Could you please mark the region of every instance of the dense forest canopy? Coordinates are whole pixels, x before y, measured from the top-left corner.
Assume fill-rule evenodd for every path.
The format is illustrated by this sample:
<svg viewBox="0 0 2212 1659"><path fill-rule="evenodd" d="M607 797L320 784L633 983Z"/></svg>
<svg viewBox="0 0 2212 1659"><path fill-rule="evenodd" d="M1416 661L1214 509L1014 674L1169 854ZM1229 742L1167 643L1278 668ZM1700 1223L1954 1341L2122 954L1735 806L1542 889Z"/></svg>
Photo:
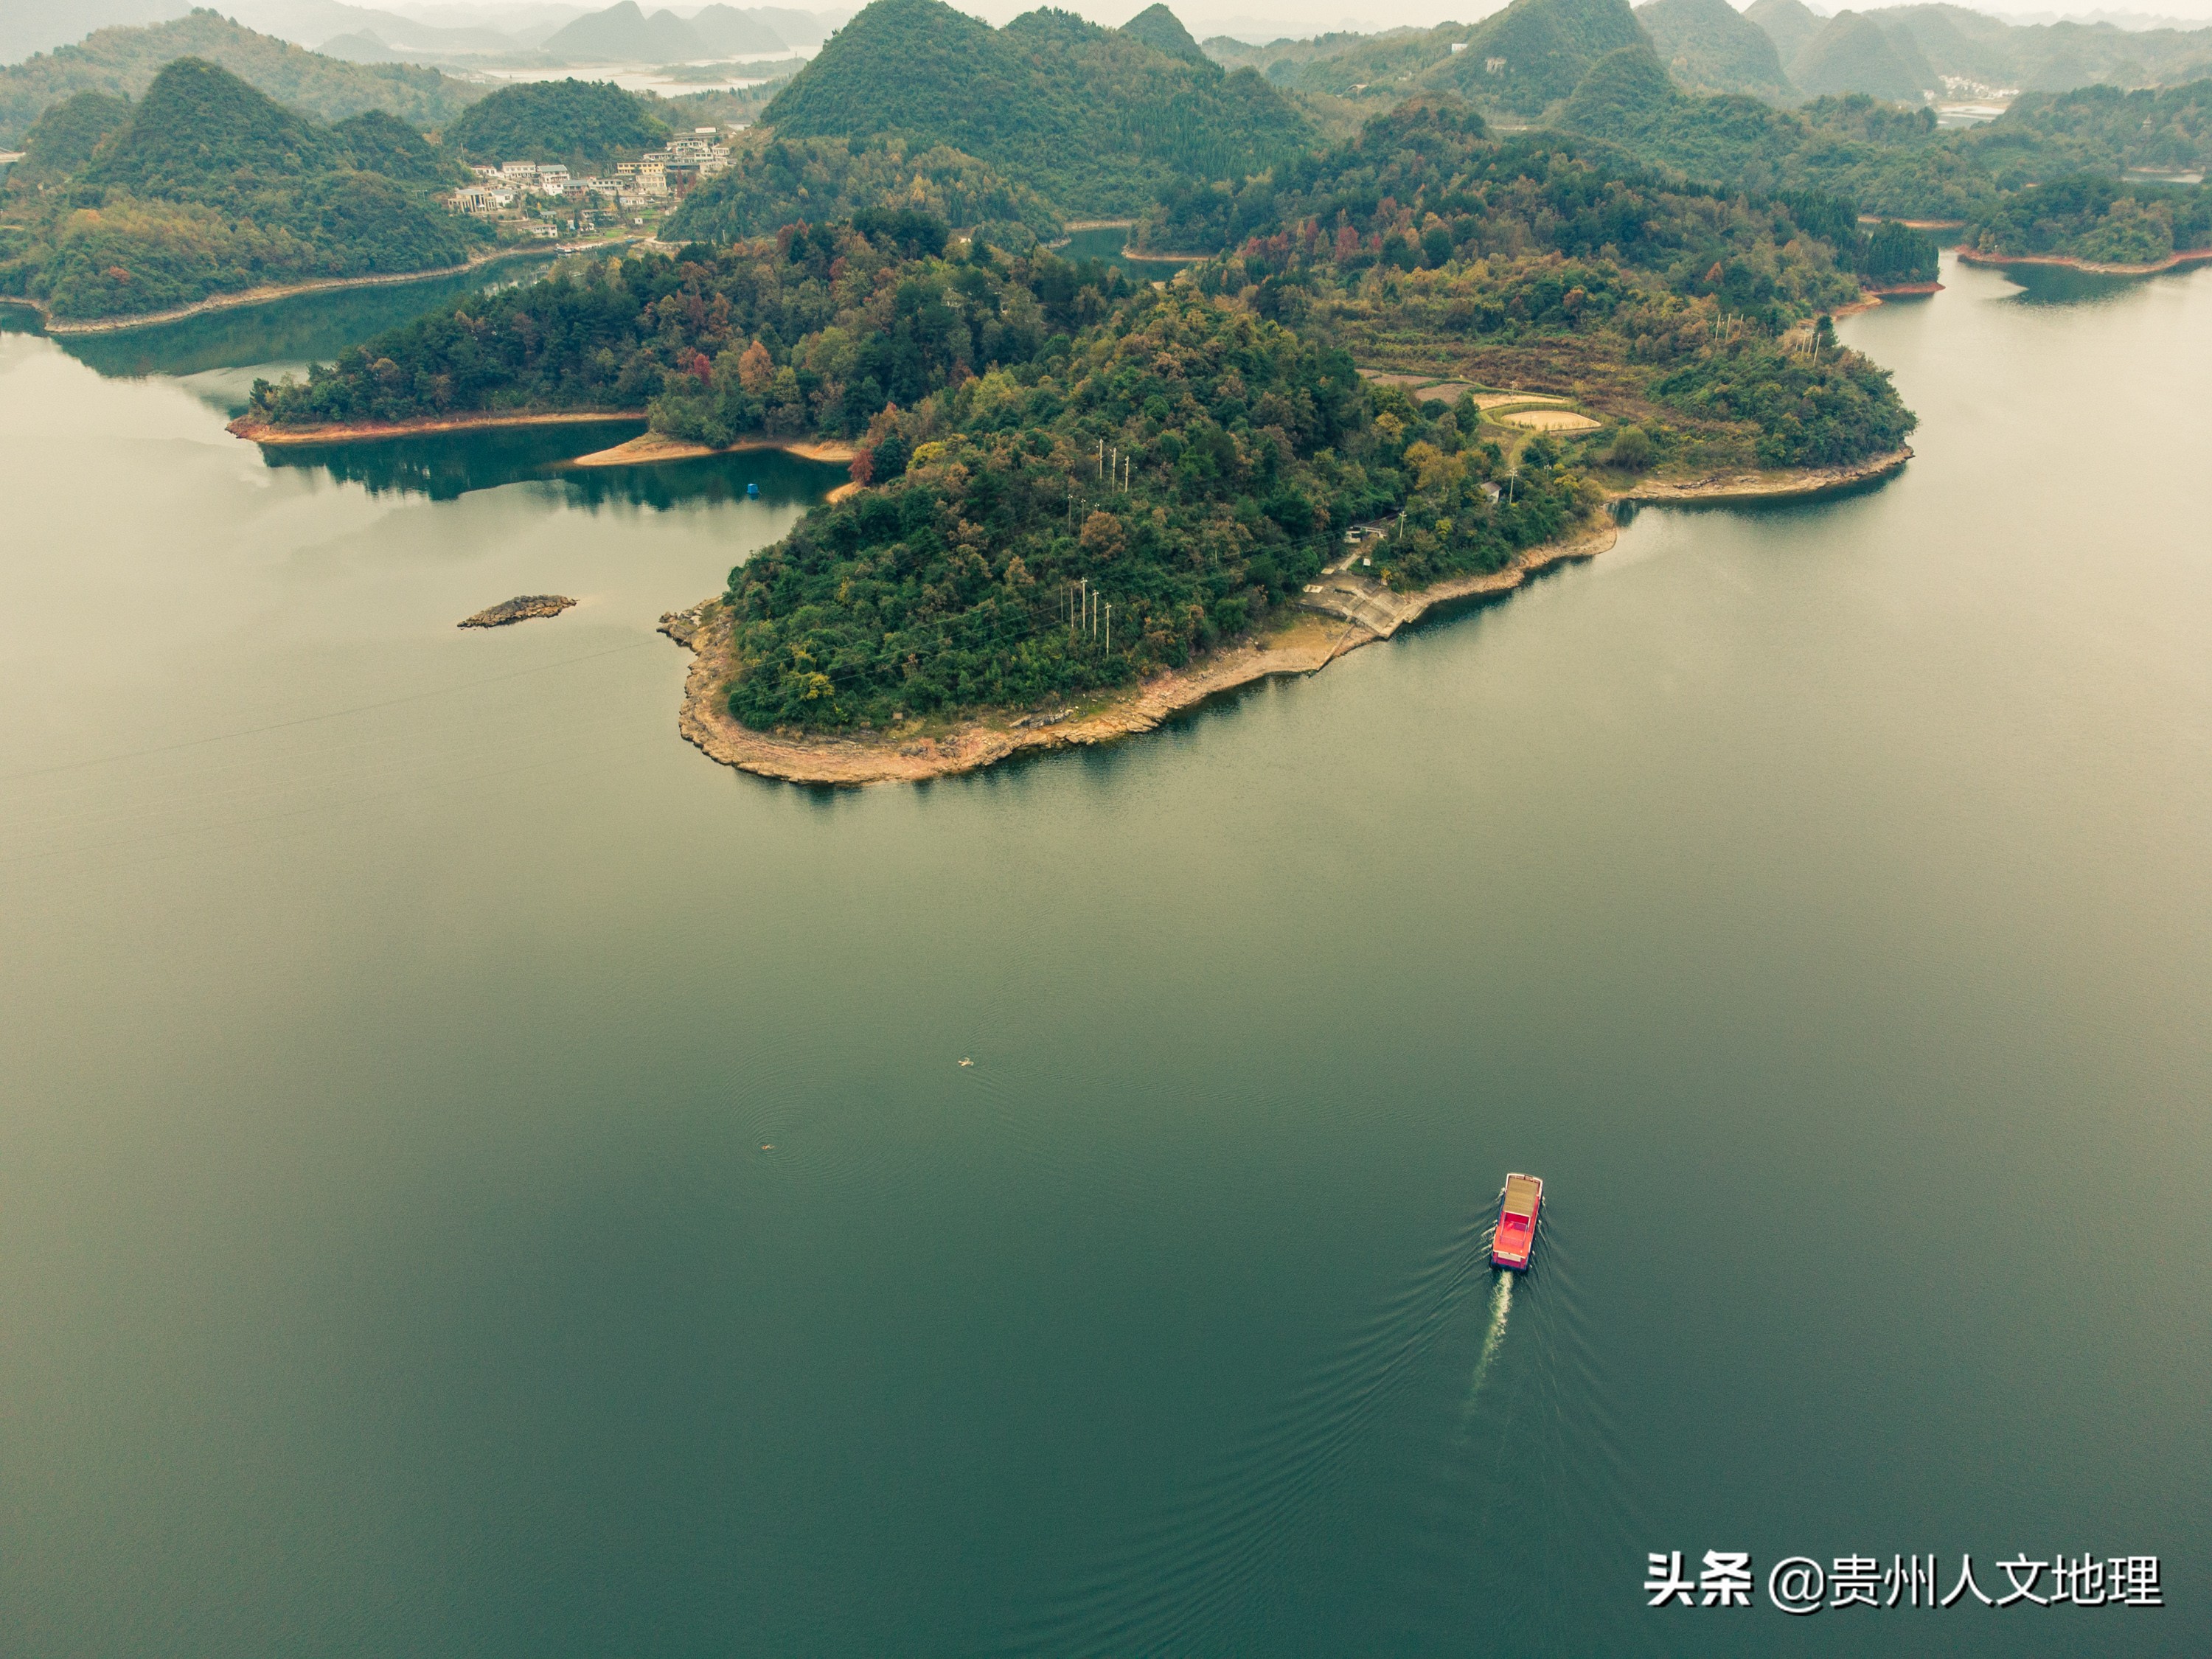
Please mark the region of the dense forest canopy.
<svg viewBox="0 0 2212 1659"><path fill-rule="evenodd" d="M378 111L328 126L277 104L220 67L186 57L165 66L135 106L102 94L80 94L40 123L33 167L0 195L0 291L45 301L59 318L92 317L161 311L228 289L320 277L440 268L461 264L486 234L436 205L433 191L451 180L452 167L410 128Z"/></svg>
<svg viewBox="0 0 2212 1659"><path fill-rule="evenodd" d="M975 229L994 246L1018 250L1059 234L1060 221L1036 191L1008 180L978 159L944 146L913 152L902 138L805 140L757 131L738 137L729 169L692 189L663 230L665 239L677 242L728 242L768 234L792 223L836 224L871 211L917 211L955 227Z"/></svg>
<svg viewBox="0 0 2212 1659"><path fill-rule="evenodd" d="M1963 130L1942 131L1927 108L1909 109L1859 94L1819 99L1790 112L1743 96L1699 96L1682 92L1650 51L1631 47L1601 59L1555 114L1559 126L1607 140L1646 160L1719 185L1758 193L1811 190L1848 198L1869 213L1911 218L1964 219L1987 212L2002 192L2035 181L2090 171L2120 177L2127 169L2200 170L2212 156L2212 80L2154 92L2099 87L2055 94L2026 94L1995 121Z"/></svg>
<svg viewBox="0 0 2212 1659"><path fill-rule="evenodd" d="M1961 217L1995 196L1995 185L1924 108L1907 109L1861 94L1818 99L1798 111L1785 111L1741 95L1698 96L1681 92L1649 50L1633 47L1601 59L1556 114L1559 125L1616 143L1644 160L1720 185L1759 193L1812 189L1849 198L1869 213L1917 218Z"/></svg>
<svg viewBox="0 0 2212 1659"><path fill-rule="evenodd" d="M2168 173L2212 169L2212 77L2161 90L2124 91L2114 86L2094 86L2057 94L2026 93L1996 120L1960 135L1957 146L2007 190L2071 173L2095 173L2117 177L2131 168Z"/></svg>
<svg viewBox="0 0 2212 1659"><path fill-rule="evenodd" d="M282 104L324 122L336 121L374 108L391 113L420 129L440 129L484 90L427 68L400 64L362 65L319 54L242 27L210 10L198 9L185 16L150 27L101 28L82 41L0 70L0 147L11 147L46 109L85 90L140 97L167 64L186 55L218 64Z"/></svg>
<svg viewBox="0 0 2212 1659"><path fill-rule="evenodd" d="M2137 183L2121 184L2106 177L2079 176L2034 185L2005 198L1968 225L1966 244L1986 254L2030 257L2065 257L2100 264L2153 266L2176 253L2212 249L2212 186L2179 187Z"/></svg>
<svg viewBox="0 0 2212 1659"><path fill-rule="evenodd" d="M1778 102L1796 101L1796 90L1788 80L1773 40L1726 0L1647 0L1634 14L1674 80L1688 91L1744 94Z"/></svg>
<svg viewBox="0 0 2212 1659"><path fill-rule="evenodd" d="M1158 50L1211 69L1215 65L1168 5L1154 3L1121 27L1122 33Z"/></svg>
<svg viewBox="0 0 2212 1659"><path fill-rule="evenodd" d="M1821 211L1827 258L1805 258L1787 251L1802 229L1785 199L1738 204L1712 186L1674 182L1607 147L1551 132L1494 137L1480 116L1453 99L1417 99L1370 121L1358 137L1325 153L1286 163L1232 190L1225 186L1171 189L1139 230L1146 243L1198 252L1316 226L1338 266L1355 271L1367 262L1435 267L1452 259L1547 253L1606 258L1650 274L1668 289L1694 291L1711 270L1759 273L1717 283L1771 328L1855 297L1856 284L1838 276L1836 264L1856 271L1866 244L1847 202ZM1933 276L1933 242L1923 246L1917 276ZM1648 48L1634 54L1657 73Z"/></svg>
<svg viewBox="0 0 2212 1659"><path fill-rule="evenodd" d="M19 190L68 178L86 168L100 142L128 123L131 107L127 97L87 90L47 108L23 138L24 157L8 174L8 184Z"/></svg>
<svg viewBox="0 0 2212 1659"><path fill-rule="evenodd" d="M1865 94L1894 102L1911 105L1931 100L1942 90L1940 75L1926 59L1911 34L1887 29L1868 14L1846 10L1832 18L1788 65L1793 84L1810 94Z"/></svg>
<svg viewBox="0 0 2212 1659"><path fill-rule="evenodd" d="M1097 327L1047 342L1038 360L973 379L926 404L909 422L915 442L894 483L811 517L782 542L732 571L727 595L737 662L728 706L745 724L836 729L987 705L1023 705L1121 685L1248 629L1317 571L1343 526L1402 507L1407 517L1382 564L1387 576L1413 586L1455 572L1498 568L1520 549L1558 534L1591 505L1575 479L1538 456L1524 459L1509 500L1492 501L1483 485L1501 470L1498 447L1473 442L1474 407L1416 406L1400 392L1366 386L1346 358L1245 313L1187 296L1142 295ZM1115 609L1110 630L1070 623L1077 585ZM1100 449L1129 459L1126 486L1102 477Z"/></svg>
<svg viewBox="0 0 2212 1659"><path fill-rule="evenodd" d="M775 237L715 247L692 246L674 259L648 256L564 263L553 279L468 300L374 340L301 382L257 391L258 410L276 422L351 422L519 408L647 410L660 430L723 442L750 434L857 437L892 402L908 408L948 386L1001 365L1030 362L1048 340L1101 319L1131 289L1111 265L1068 263L1042 249L1012 258L988 249L948 259L946 227L916 213L864 215L860 226L787 227Z"/></svg>
<svg viewBox="0 0 2212 1659"><path fill-rule="evenodd" d="M859 137L898 134L918 149L944 145L977 157L1036 191L1063 214L1134 212L1160 185L1182 177L1238 176L1312 140L1309 119L1258 75L1187 61L1120 30L1101 29L1066 11L1032 10L997 30L936 0L873 0L770 104L763 118L786 137Z"/></svg>
<svg viewBox="0 0 2212 1659"><path fill-rule="evenodd" d="M1492 137L1480 116L1453 100L1414 100L1370 121L1357 140L1231 191L1189 191L1171 198L1143 230L1172 240L1233 237L1236 251L1193 273L1200 290L1230 293L1370 362L1469 374L1493 384L1578 392L1656 432L1662 449L1704 464L1838 465L1895 448L1911 424L1884 375L1850 353L1811 355L1784 343L1806 323L1858 295L1860 276L1838 260L1932 270L1933 244L1904 228L1869 235L1849 203L1809 192L1792 198L1753 199L1671 181L1608 149L1547 133Z"/></svg>
<svg viewBox="0 0 2212 1659"><path fill-rule="evenodd" d="M503 87L466 109L444 133L445 147L471 161L495 164L513 160L564 163L580 172L595 172L620 155L630 157L667 141L671 130L635 96L612 82L567 80L525 82Z"/></svg>
<svg viewBox="0 0 2212 1659"><path fill-rule="evenodd" d="M1504 9L1482 21L1468 36L1462 51L1449 54L1420 77L1425 87L1522 116L1535 116L1571 92L1594 62L1611 51L1649 42L1626 0L1515 0Z"/></svg>

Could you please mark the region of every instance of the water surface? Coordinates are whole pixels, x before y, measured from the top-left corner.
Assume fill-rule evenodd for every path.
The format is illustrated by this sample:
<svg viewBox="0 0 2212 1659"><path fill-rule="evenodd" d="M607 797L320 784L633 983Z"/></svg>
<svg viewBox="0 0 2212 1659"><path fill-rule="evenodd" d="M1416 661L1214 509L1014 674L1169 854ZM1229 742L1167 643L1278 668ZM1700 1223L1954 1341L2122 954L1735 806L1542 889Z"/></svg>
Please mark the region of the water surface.
<svg viewBox="0 0 2212 1659"><path fill-rule="evenodd" d="M624 489L466 440L441 459L270 465L174 378L106 378L43 338L0 336L0 1596L15 1651L43 1656L1173 1654L1559 1653L2172 1655L2211 1650L2203 1496L2212 1480L2212 561L2200 483L2212 272L2037 306L1993 272L1949 270L1945 294L1848 322L1923 416L1917 461L1882 490L1778 512L1639 514L1606 558L1131 744L915 788L807 793L716 768L674 732L685 657L650 629L785 527L825 479L754 459L761 500L713 469ZM2016 1553L2162 1555L2166 1610L1647 1611L1639 1587L1650 1549L1819 1556L1972 1551L1984 1587ZM1509 1169L1549 1182L1536 1271L1507 1285L1482 1265L1488 1212ZM579 597L560 619L478 634L453 623L515 592Z"/></svg>

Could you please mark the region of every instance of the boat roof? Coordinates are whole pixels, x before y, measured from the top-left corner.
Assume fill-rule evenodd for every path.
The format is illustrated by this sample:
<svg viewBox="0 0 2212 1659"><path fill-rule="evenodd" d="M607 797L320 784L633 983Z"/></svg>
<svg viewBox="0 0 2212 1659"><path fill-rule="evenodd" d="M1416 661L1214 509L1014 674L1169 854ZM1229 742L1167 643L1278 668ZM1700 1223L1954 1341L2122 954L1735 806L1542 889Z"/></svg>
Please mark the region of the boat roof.
<svg viewBox="0 0 2212 1659"><path fill-rule="evenodd" d="M1541 1191L1541 1181L1536 1177L1513 1173L1508 1178L1503 1207L1505 1212L1518 1214L1533 1214Z"/></svg>

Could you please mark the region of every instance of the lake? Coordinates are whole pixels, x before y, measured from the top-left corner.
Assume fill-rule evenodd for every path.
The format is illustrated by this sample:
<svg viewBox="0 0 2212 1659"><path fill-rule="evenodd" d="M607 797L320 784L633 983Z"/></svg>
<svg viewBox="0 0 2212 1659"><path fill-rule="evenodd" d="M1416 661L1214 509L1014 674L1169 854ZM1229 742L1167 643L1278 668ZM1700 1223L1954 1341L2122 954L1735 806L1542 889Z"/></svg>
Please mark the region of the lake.
<svg viewBox="0 0 2212 1659"><path fill-rule="evenodd" d="M0 335L0 1601L16 1652L42 1656L1479 1654L2172 1655L2212 1650L2204 1495L2212 1480L2212 552L2203 488L2212 274L2033 290L1947 264L1945 293L1845 321L1923 418L1912 466L1876 490L1778 510L1640 513L1604 558L1129 743L916 787L807 792L724 770L676 734L685 655L652 630L789 526L837 472L758 454L578 482L538 434L265 461L221 426L258 368L330 349L276 327L76 356L41 337ZM2000 1596L2000 1559L2160 1556L2165 1607L1772 1608L1774 1564L1927 1553ZM1748 1552L1752 1607L1646 1607L1648 1553ZM1534 1272L1494 1278L1486 1232L1509 1170L1548 1183ZM519 592L577 597L559 619L462 632L459 618Z"/></svg>

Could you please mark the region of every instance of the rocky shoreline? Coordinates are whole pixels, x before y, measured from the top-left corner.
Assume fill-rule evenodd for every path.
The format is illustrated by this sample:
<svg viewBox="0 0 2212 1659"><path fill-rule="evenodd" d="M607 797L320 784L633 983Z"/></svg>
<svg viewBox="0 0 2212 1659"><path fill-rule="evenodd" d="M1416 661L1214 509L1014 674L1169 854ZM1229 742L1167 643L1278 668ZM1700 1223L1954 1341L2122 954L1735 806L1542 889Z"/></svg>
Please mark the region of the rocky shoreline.
<svg viewBox="0 0 2212 1659"><path fill-rule="evenodd" d="M1894 451L1847 465L1764 472L1753 471L1722 474L1686 483L1646 482L1616 493L1613 500L1634 507L1814 499L1892 476L1904 468L1915 454L1909 445Z"/></svg>
<svg viewBox="0 0 2212 1659"><path fill-rule="evenodd" d="M228 423L225 429L235 436L268 447L287 447L380 441L394 438L482 429L638 421L647 418L643 410L531 412L483 412L396 422L336 422L294 426L274 425L245 415Z"/></svg>
<svg viewBox="0 0 2212 1659"><path fill-rule="evenodd" d="M1316 672L1342 654L1389 636L1440 605L1511 590L1553 564L1594 557L1613 546L1618 531L1601 514L1574 534L1526 552L1501 570L1449 580L1396 599L1389 617L1355 620L1308 608L1281 631L1218 651L1184 669L1163 672L1132 691L1090 708L1022 714L1001 710L938 732L860 737L781 736L743 726L728 714L723 697L732 671L729 617L715 599L662 618L659 630L695 653L678 722L682 735L712 758L737 769L783 781L837 786L922 781L976 770L1022 753L1110 742L1155 729L1176 714L1268 677Z"/></svg>
<svg viewBox="0 0 2212 1659"><path fill-rule="evenodd" d="M523 595L477 612L457 623L456 627L485 629L510 625L531 618L556 617L578 603L574 599L560 595Z"/></svg>
<svg viewBox="0 0 2212 1659"><path fill-rule="evenodd" d="M2041 265L2071 270L2091 274L2120 276L2148 276L2169 270L2188 264L2212 259L2212 247L2178 251L2156 262L2137 264L2092 262L2070 256L1986 253L1961 246L1952 251L1964 263L1997 268L2015 265Z"/></svg>

